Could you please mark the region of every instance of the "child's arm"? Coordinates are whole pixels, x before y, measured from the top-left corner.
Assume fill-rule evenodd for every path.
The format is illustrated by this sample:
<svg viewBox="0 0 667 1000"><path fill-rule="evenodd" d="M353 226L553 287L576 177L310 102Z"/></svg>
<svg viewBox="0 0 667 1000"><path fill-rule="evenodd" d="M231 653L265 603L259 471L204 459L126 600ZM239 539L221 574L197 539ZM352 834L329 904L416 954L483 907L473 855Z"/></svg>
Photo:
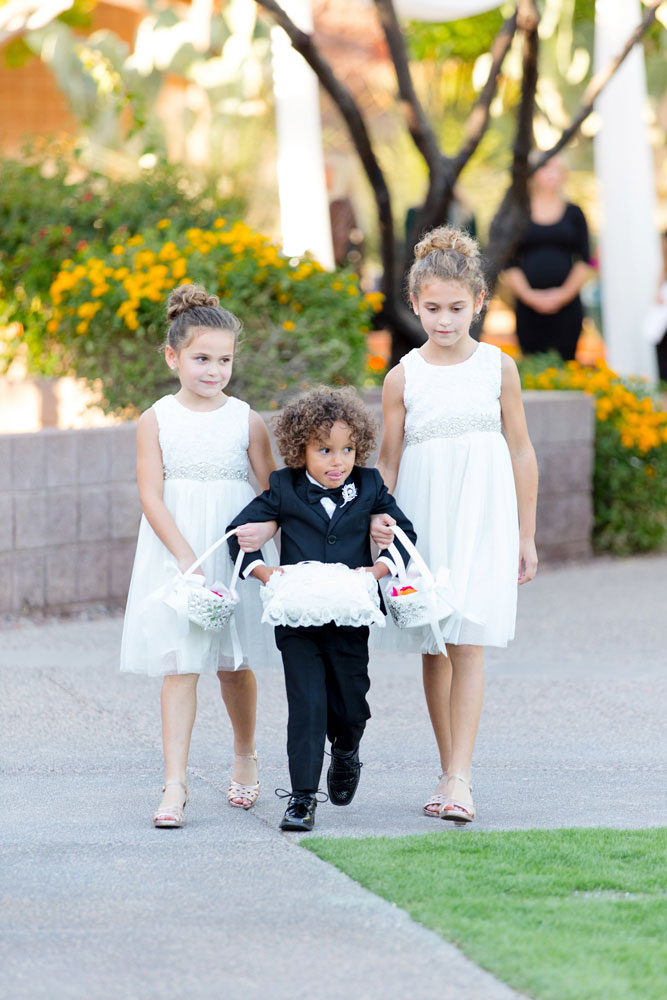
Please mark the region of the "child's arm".
<svg viewBox="0 0 667 1000"><path fill-rule="evenodd" d="M280 473L274 471L269 476L269 487L251 501L232 521L227 527L226 531L242 528L251 530L255 526L261 530L267 521L278 526L280 522L281 499L280 494ZM245 556L241 568L241 575L258 575L254 570L255 565L264 565L262 554L260 550L247 551L244 545ZM232 535L228 540L228 546L232 560L236 559L241 546L236 535Z"/></svg>
<svg viewBox="0 0 667 1000"><path fill-rule="evenodd" d="M403 445L405 417L406 413L403 397L405 386L405 379L403 367L400 363L388 373L384 381L382 397L383 421L383 432L379 456L376 466L390 493L395 487L397 479Z"/></svg>
<svg viewBox="0 0 667 1000"><path fill-rule="evenodd" d="M251 410L249 418L249 438L248 455L249 461L259 485L261 491L267 490L269 486L269 479L270 473L276 470L276 465L273 455L268 431L262 418L255 412Z"/></svg>
<svg viewBox="0 0 667 1000"><path fill-rule="evenodd" d="M249 437L248 458L262 492L268 488L270 473L277 468L272 451L268 430L262 418L255 412L251 410L249 421ZM268 521L261 523L250 523L239 526L237 533L239 544L245 553L249 553L260 549L269 539L273 537L278 529L277 521Z"/></svg>
<svg viewBox="0 0 667 1000"><path fill-rule="evenodd" d="M403 399L405 380L403 366L399 364L388 373L384 381L382 398L383 416L383 432L379 456L376 466L389 490L393 490L396 484L403 444L405 416L405 408ZM377 514L372 518L370 530L373 541L381 548L387 547L393 541L393 533L386 527L396 522L389 514Z"/></svg>
<svg viewBox="0 0 667 1000"><path fill-rule="evenodd" d="M373 470L376 477L377 494L371 510L371 515L380 515L386 519L387 523L398 525L413 543L416 543L417 536L411 521L406 516L400 508L382 480L378 470ZM394 538L393 532L389 532L392 538L379 546L381 550L376 561L376 567L382 564L386 565L388 570L392 575L396 573L396 567L390 554L386 549L392 542L396 545L406 565L411 559L400 542Z"/></svg>
<svg viewBox="0 0 667 1000"><path fill-rule="evenodd" d="M187 570L196 560L196 556L176 525L172 516L163 502L164 474L162 455L159 443L157 419L153 410L149 409L141 415L137 425L137 477L139 494L144 514L158 537L174 556L181 572ZM203 574L199 568L198 573Z"/></svg>
<svg viewBox="0 0 667 1000"><path fill-rule="evenodd" d="M538 475L536 456L529 436L521 394L521 384L516 364L508 355L502 354L502 379L500 401L503 426L511 457L519 510L520 542L518 578L519 585L532 580L536 574L538 562L534 538L535 533Z"/></svg>

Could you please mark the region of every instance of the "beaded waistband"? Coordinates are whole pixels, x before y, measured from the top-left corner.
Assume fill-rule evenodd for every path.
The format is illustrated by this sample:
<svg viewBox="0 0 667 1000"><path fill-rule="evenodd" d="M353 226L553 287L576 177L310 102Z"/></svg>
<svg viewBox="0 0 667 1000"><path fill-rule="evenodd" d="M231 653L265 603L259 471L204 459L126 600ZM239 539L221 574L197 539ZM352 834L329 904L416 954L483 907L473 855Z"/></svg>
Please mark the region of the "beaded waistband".
<svg viewBox="0 0 667 1000"><path fill-rule="evenodd" d="M203 482L221 480L247 481L248 477L247 470L223 468L209 463L198 463L185 466L174 466L164 469L164 479L182 479L199 481Z"/></svg>
<svg viewBox="0 0 667 1000"><path fill-rule="evenodd" d="M406 431L404 439L406 446L422 443L431 439L456 437L475 432L491 432L500 433L502 429L500 418L492 415L456 415L429 422L418 429Z"/></svg>

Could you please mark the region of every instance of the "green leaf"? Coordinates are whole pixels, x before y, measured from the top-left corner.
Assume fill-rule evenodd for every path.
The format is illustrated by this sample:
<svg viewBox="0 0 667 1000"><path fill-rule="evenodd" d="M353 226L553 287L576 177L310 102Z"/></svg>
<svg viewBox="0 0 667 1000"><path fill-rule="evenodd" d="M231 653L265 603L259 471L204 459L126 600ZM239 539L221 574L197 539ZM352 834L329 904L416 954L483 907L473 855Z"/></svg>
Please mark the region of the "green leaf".
<svg viewBox="0 0 667 1000"><path fill-rule="evenodd" d="M4 62L7 67L11 69L16 69L26 65L35 54L31 48L26 43L23 38L15 38L4 48Z"/></svg>

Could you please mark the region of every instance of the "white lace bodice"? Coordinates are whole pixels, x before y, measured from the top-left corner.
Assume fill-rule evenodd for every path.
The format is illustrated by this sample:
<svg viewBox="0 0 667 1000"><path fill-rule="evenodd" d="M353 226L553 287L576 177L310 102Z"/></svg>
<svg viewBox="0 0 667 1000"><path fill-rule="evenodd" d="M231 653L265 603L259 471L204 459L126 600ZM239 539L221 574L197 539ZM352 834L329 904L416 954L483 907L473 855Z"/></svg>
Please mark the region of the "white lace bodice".
<svg viewBox="0 0 667 1000"><path fill-rule="evenodd" d="M465 361L456 365L440 366L428 363L416 348L402 358L405 377L404 403L406 408L405 431L405 445L410 446L434 438L458 437L471 432L501 432L500 400L501 378L501 353L498 347L480 342L472 356Z"/></svg>
<svg viewBox="0 0 667 1000"><path fill-rule="evenodd" d="M204 481L229 480L248 480L249 410L247 403L232 397L228 398L224 406L211 412L200 412L187 409L172 395L166 395L153 404L159 428L159 441L163 458L164 478Z"/></svg>

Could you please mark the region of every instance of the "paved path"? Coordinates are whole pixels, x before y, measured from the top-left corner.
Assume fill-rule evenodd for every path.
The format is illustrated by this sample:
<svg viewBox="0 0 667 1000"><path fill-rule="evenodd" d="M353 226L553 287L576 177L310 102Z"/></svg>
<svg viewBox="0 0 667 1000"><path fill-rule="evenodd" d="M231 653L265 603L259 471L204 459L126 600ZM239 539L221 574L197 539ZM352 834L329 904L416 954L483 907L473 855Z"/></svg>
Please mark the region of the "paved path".
<svg viewBox="0 0 667 1000"><path fill-rule="evenodd" d="M259 745L263 794L252 813L228 809L223 797L230 770L229 730L213 680L203 678L192 750L187 825L182 831L153 831L150 821L160 784L159 682L117 673L120 618L97 619L0 629L0 749L3 814L0 853L2 996L10 1000L161 1000L174 994L193 1000L276 1000L306 994L320 1000L345 998L499 1000L518 996L467 961L457 950L299 847L299 837L276 831L282 808L271 790L287 782L284 751L285 705L280 672L260 672ZM666 751L667 557L597 562L546 571L521 592L518 638L507 651L489 651L485 708L473 766L479 830L580 825L649 826L665 823ZM319 807L316 832L327 836L439 832L443 837L469 834L419 814L438 769L416 661L378 655L372 659L372 719L364 741L362 785L350 808Z"/></svg>

